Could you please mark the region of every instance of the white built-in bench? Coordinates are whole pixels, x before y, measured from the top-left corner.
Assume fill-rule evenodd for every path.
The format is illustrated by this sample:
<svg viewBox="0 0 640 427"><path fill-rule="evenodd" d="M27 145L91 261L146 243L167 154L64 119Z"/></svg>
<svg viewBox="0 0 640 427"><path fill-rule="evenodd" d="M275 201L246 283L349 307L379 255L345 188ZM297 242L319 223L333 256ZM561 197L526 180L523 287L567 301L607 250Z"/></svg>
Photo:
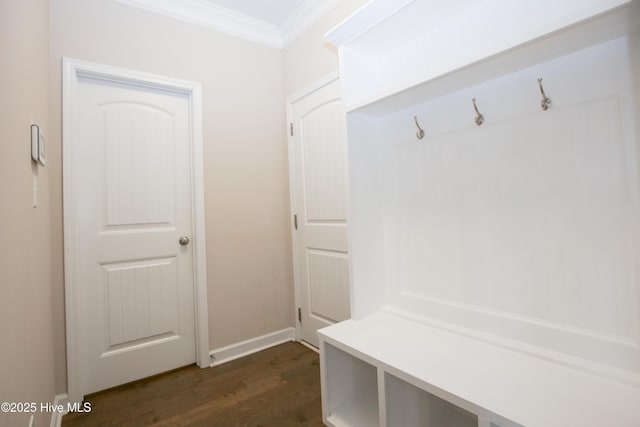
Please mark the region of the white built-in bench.
<svg viewBox="0 0 640 427"><path fill-rule="evenodd" d="M327 423L334 426L415 426L488 427L543 426L547 427L586 426L640 426L640 390L639 386L618 381L494 344L401 316L398 312L381 311L357 321L350 320L320 331L322 362L323 407Z"/></svg>
<svg viewBox="0 0 640 427"><path fill-rule="evenodd" d="M373 0L327 35L327 39L339 48L349 163L349 243L351 266L351 319L319 331L324 422L331 426L442 427L640 427L640 76L640 0L456 0Z"/></svg>

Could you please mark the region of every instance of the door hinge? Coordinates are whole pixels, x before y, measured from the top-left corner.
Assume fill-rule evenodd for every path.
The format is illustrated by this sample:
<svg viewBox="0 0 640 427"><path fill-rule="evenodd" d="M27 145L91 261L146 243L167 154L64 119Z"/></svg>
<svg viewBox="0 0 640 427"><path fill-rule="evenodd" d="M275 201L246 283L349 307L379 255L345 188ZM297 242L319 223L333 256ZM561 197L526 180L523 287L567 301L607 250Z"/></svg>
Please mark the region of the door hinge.
<svg viewBox="0 0 640 427"><path fill-rule="evenodd" d="M300 306L298 309L298 320L301 324L302 320L302 314Z"/></svg>
<svg viewBox="0 0 640 427"><path fill-rule="evenodd" d="M297 214L294 214L294 227L296 231L298 228Z"/></svg>
<svg viewBox="0 0 640 427"><path fill-rule="evenodd" d="M290 122L290 135L293 136L294 134L293 126L293 122Z"/></svg>

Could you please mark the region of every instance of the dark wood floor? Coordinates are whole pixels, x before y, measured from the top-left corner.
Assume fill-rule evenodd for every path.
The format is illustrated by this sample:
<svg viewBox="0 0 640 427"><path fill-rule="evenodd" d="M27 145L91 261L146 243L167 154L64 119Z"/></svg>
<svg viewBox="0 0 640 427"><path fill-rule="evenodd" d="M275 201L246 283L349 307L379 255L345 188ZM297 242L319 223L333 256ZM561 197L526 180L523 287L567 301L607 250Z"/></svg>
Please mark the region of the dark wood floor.
<svg viewBox="0 0 640 427"><path fill-rule="evenodd" d="M64 416L62 425L66 427L85 426L252 426L322 426L320 394L319 359L317 354L300 344L291 342L209 369L200 369L193 365L88 396L86 400L92 404L92 413L77 413Z"/></svg>

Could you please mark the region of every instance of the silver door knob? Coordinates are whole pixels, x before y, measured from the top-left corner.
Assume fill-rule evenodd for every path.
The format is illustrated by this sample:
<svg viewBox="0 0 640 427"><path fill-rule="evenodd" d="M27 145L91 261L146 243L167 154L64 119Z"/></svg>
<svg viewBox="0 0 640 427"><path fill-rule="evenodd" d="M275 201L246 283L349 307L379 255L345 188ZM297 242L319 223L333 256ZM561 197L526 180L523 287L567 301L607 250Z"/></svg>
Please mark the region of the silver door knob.
<svg viewBox="0 0 640 427"><path fill-rule="evenodd" d="M183 236L179 238L179 244L183 246L185 246L189 244L190 240L187 236Z"/></svg>

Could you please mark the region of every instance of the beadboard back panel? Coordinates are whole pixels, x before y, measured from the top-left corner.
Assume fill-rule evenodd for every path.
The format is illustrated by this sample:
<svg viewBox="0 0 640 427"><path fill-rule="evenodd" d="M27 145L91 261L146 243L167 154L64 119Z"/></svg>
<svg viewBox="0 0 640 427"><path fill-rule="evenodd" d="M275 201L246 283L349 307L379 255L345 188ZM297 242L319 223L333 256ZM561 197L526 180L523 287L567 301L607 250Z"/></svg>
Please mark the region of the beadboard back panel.
<svg viewBox="0 0 640 427"><path fill-rule="evenodd" d="M451 324L599 364L640 373L640 283L638 279L640 237L638 184L637 83L634 79L633 39L624 37L498 78L375 120L352 117L352 129L358 129L358 121L375 128L370 154L380 149L377 163L369 161L368 178L382 183L368 202L372 210L382 210L382 249L366 249L383 260L385 304ZM541 110L538 77L553 104L548 111ZM425 130L424 139L416 139L413 115ZM472 97L486 122L476 126ZM364 186L356 177L351 185Z"/></svg>

